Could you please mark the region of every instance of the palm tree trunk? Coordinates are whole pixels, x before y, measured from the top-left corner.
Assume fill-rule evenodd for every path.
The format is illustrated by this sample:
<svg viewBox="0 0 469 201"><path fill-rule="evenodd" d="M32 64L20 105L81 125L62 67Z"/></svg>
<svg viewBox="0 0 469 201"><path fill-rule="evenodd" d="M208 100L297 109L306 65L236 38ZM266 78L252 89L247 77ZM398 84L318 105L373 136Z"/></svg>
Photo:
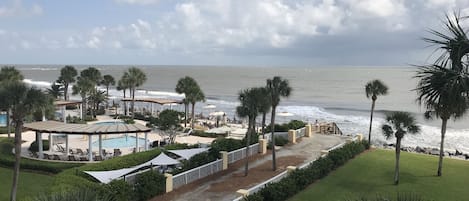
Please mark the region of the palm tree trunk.
<svg viewBox="0 0 469 201"><path fill-rule="evenodd" d="M438 169L437 174L438 176L442 176L443 157L444 153L444 142L446 130L447 122L448 119L447 118L443 118L442 120L441 135L440 149L439 158Z"/></svg>
<svg viewBox="0 0 469 201"><path fill-rule="evenodd" d="M127 116L127 101L123 101L124 105L124 115ZM123 97L125 100L126 96L126 91L125 88L123 91L124 95Z"/></svg>
<svg viewBox="0 0 469 201"><path fill-rule="evenodd" d="M10 116L10 112L11 110L9 109L5 112L7 112L6 115L7 115L6 119L7 123L7 126L8 138L12 137L11 136L11 127Z"/></svg>
<svg viewBox="0 0 469 201"><path fill-rule="evenodd" d="M396 141L396 151L395 149L396 159L395 169L394 184L397 185L398 185L399 181L399 171L400 155L400 150L401 142L401 138L397 138Z"/></svg>
<svg viewBox="0 0 469 201"><path fill-rule="evenodd" d="M273 171L276 171L277 168L276 163L275 139L274 132L275 134L275 120L276 106L272 106L271 119L271 138L272 156L272 167Z"/></svg>
<svg viewBox="0 0 469 201"><path fill-rule="evenodd" d="M83 121L86 119L86 110L87 112L86 107L87 109L86 95L82 96L82 109L81 107L82 111L82 117L81 117Z"/></svg>
<svg viewBox="0 0 469 201"><path fill-rule="evenodd" d="M10 198L10 201L16 201L16 197L18 184L20 169L21 149L21 144L22 140L21 138L23 122L21 121L16 121L15 125L15 159L13 177L13 181Z"/></svg>
<svg viewBox="0 0 469 201"><path fill-rule="evenodd" d="M68 94L68 86L69 84L68 83L64 83L64 100L68 100L69 99Z"/></svg>
<svg viewBox="0 0 469 201"><path fill-rule="evenodd" d="M194 129L195 117L195 112L194 114L195 110L195 103L192 103L192 110L191 117L192 115L191 120L191 128Z"/></svg>
<svg viewBox="0 0 469 201"><path fill-rule="evenodd" d="M266 117L266 113L263 113L262 120L262 134L264 140L265 138L265 125Z"/></svg>
<svg viewBox="0 0 469 201"><path fill-rule="evenodd" d="M132 101L131 103L132 119L134 119L135 115L134 109L135 93L135 87L132 87L131 90Z"/></svg>
<svg viewBox="0 0 469 201"><path fill-rule="evenodd" d="M184 126L186 129L187 125L187 118L188 104L184 103L184 110L185 108L184 116L185 114L184 122Z"/></svg>
<svg viewBox="0 0 469 201"><path fill-rule="evenodd" d="M106 109L108 109L109 105L109 85L106 85L106 99L107 97L106 104Z"/></svg>
<svg viewBox="0 0 469 201"><path fill-rule="evenodd" d="M374 101L373 99L371 108L370 121L369 130L368 143L370 146L368 147L371 147L371 138L372 124L373 116L375 105L375 99Z"/></svg>
<svg viewBox="0 0 469 201"><path fill-rule="evenodd" d="M245 171L244 176L248 176L249 162L249 153L250 137L252 133L253 122L253 118L249 117L248 129L245 137L246 141L246 149L245 166Z"/></svg>

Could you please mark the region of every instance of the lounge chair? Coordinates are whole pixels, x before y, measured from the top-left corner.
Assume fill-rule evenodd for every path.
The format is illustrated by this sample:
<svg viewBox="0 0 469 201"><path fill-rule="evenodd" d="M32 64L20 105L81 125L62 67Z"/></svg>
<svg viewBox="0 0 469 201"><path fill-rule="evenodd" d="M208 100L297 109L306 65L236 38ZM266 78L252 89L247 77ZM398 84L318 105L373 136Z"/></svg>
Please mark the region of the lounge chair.
<svg viewBox="0 0 469 201"><path fill-rule="evenodd" d="M94 158L95 161L102 161L103 160L102 156L98 155L97 154Z"/></svg>
<svg viewBox="0 0 469 201"><path fill-rule="evenodd" d="M76 159L75 155L69 155L68 158L69 161L77 161L77 157Z"/></svg>
<svg viewBox="0 0 469 201"><path fill-rule="evenodd" d="M43 153L43 159L49 160L47 159L49 159L49 155L45 153Z"/></svg>
<svg viewBox="0 0 469 201"><path fill-rule="evenodd" d="M84 155L84 153L82 149L78 148L77 148L76 152L77 150L77 154Z"/></svg>
<svg viewBox="0 0 469 201"><path fill-rule="evenodd" d="M120 149L114 149L114 157L117 157L121 155L122 153Z"/></svg>
<svg viewBox="0 0 469 201"><path fill-rule="evenodd" d="M57 154L53 154L53 160L61 160L61 159Z"/></svg>

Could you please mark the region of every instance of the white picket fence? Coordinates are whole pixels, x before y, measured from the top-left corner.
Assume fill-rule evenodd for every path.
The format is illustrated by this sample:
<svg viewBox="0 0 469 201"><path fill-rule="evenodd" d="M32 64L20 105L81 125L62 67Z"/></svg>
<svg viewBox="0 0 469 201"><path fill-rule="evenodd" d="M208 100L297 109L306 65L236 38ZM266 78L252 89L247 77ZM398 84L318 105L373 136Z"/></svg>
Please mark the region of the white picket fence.
<svg viewBox="0 0 469 201"><path fill-rule="evenodd" d="M296 132L296 137L297 139L302 137L305 136L306 132L306 127L302 127L304 128L297 129Z"/></svg>
<svg viewBox="0 0 469 201"><path fill-rule="evenodd" d="M246 158L246 149L245 147L229 152L228 155L228 164L230 164L240 160ZM250 145L249 148L249 156L255 155L255 154L259 153L259 143L255 143L257 144Z"/></svg>
<svg viewBox="0 0 469 201"><path fill-rule="evenodd" d="M210 175L220 171L223 169L223 162L222 158L212 162L198 167L179 174L173 176L173 189L175 189L199 179L203 178Z"/></svg>

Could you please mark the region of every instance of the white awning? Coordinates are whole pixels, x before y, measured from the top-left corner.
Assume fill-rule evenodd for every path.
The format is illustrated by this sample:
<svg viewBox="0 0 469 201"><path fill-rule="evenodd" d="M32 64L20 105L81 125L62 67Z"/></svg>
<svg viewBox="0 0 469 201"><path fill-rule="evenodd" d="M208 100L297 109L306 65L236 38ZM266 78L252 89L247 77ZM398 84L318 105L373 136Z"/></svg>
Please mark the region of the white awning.
<svg viewBox="0 0 469 201"><path fill-rule="evenodd" d="M156 157L149 161L137 166L134 167L138 169L140 168L153 165L172 165L179 164L180 162L170 157L163 153L161 153Z"/></svg>
<svg viewBox="0 0 469 201"><path fill-rule="evenodd" d="M86 173L95 178L102 183L104 183L106 184L112 181L113 180L123 176L137 169L138 168L124 168L122 169L106 171L83 171Z"/></svg>
<svg viewBox="0 0 469 201"><path fill-rule="evenodd" d="M195 155L206 151L210 149L208 148L195 148L193 149L174 150L167 150L170 152L180 156L188 160L193 156Z"/></svg>

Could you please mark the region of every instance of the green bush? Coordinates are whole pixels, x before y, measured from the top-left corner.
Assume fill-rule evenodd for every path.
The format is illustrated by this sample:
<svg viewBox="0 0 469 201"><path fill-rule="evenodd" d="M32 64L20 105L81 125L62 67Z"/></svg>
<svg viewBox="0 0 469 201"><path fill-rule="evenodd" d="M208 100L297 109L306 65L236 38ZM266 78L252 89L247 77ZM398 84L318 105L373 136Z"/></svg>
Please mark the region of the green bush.
<svg viewBox="0 0 469 201"><path fill-rule="evenodd" d="M33 141L28 149L29 151L33 152L37 152L39 151L38 144L36 141ZM43 140L43 150L48 150L49 148L49 140Z"/></svg>
<svg viewBox="0 0 469 201"><path fill-rule="evenodd" d="M216 138L221 136L225 136L225 134L209 133L205 132L202 130L193 130L190 135L202 137Z"/></svg>
<svg viewBox="0 0 469 201"><path fill-rule="evenodd" d="M283 146L289 143L289 140L283 137L277 136L275 136L275 145L278 146Z"/></svg>
<svg viewBox="0 0 469 201"><path fill-rule="evenodd" d="M281 201L286 200L305 188L316 180L324 177L333 170L341 166L347 161L351 159L365 150L367 145L367 141L360 142L353 142L345 145L341 148L329 152L329 153L326 157L320 158L304 168L295 170L286 177L276 183L269 183L266 187L255 193L249 196L244 200L253 200L258 201L258 200Z"/></svg>
<svg viewBox="0 0 469 201"><path fill-rule="evenodd" d="M0 127L0 134L7 134L8 132L8 131L7 127ZM12 126L11 131L12 132L14 132L14 128Z"/></svg>
<svg viewBox="0 0 469 201"><path fill-rule="evenodd" d="M219 158L219 152L222 151L226 151L228 152L236 150L241 148L245 146L245 144L243 144L243 141L235 139L227 138L218 138L213 141L212 141L210 150L209 151L209 152L212 157Z"/></svg>
<svg viewBox="0 0 469 201"><path fill-rule="evenodd" d="M72 191L68 191L56 192L51 194L49 193L38 196L32 199L34 201L65 201L63 200L72 201L110 201L115 200L108 197L103 197L98 195L98 192L89 188L85 188L81 189L77 189Z"/></svg>
<svg viewBox="0 0 469 201"><path fill-rule="evenodd" d="M134 184L135 190L135 194L138 201L145 201L157 195L159 195L165 193L166 187L166 177L161 174L154 171L147 171L147 172L140 174L137 176L135 186Z"/></svg>
<svg viewBox="0 0 469 201"><path fill-rule="evenodd" d="M287 125L288 129L292 129L294 130L299 129L305 127L306 123L302 121L298 120L291 120Z"/></svg>
<svg viewBox="0 0 469 201"><path fill-rule="evenodd" d="M128 201L133 200L135 196L133 186L127 183L126 181L122 180L114 180L109 183L105 185L104 186L102 194L105 197L110 197L112 200L117 201Z"/></svg>
<svg viewBox="0 0 469 201"><path fill-rule="evenodd" d="M286 132L291 129L295 130L303 127L307 124L306 123L302 121L298 120L292 120L288 123L280 124L275 124L275 131L278 132ZM269 126L266 126L266 133L270 133L271 131L271 125L267 125Z"/></svg>

